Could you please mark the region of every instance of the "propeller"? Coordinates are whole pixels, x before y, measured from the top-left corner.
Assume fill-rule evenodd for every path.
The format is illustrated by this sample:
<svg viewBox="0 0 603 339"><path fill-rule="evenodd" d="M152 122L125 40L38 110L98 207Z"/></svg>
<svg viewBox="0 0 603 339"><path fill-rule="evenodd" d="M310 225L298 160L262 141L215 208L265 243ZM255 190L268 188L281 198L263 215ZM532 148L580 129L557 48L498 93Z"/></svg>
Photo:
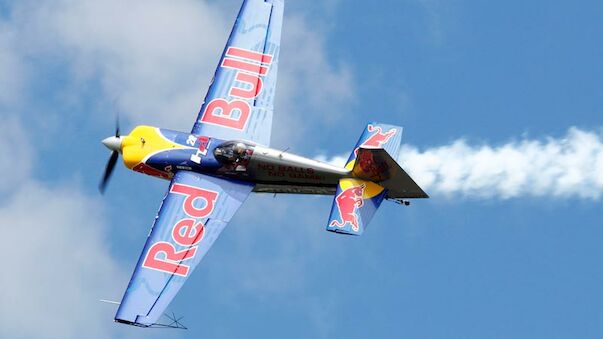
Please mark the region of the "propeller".
<svg viewBox="0 0 603 339"><path fill-rule="evenodd" d="M99 185L99 190L102 195L105 191L110 178L112 174L118 159L121 146L121 138L120 133L119 118L117 118L116 123L115 136L109 137L103 140L102 143L108 148L112 151L111 155L107 163L104 174L102 180Z"/></svg>

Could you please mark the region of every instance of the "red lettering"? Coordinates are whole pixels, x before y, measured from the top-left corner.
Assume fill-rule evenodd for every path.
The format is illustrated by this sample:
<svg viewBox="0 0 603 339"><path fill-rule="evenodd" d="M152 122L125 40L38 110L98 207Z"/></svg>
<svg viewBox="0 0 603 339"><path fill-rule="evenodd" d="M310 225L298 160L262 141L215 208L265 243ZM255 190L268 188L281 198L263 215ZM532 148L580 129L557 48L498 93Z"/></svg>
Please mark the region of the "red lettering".
<svg viewBox="0 0 603 339"><path fill-rule="evenodd" d="M251 109L248 103L240 100L235 100L228 102L223 99L215 99L209 103L201 119L201 122L205 122L235 129L243 130L249 117ZM237 111L241 113L238 118L233 118L233 113ZM220 112L220 115L215 114Z"/></svg>
<svg viewBox="0 0 603 339"><path fill-rule="evenodd" d="M176 243L182 246L193 246L198 244L202 240L204 232L204 226L202 222L196 223L195 225L195 220L191 219L183 219L176 224L173 228L172 233L172 237Z"/></svg>
<svg viewBox="0 0 603 339"><path fill-rule="evenodd" d="M165 242L157 242L148 251L142 266L147 268L181 276L187 276L190 267L187 265L181 264L182 261L190 259L195 256L197 248L194 247L180 251L176 251L175 247L171 243ZM166 257L162 259L157 256L162 252Z"/></svg>
<svg viewBox="0 0 603 339"><path fill-rule="evenodd" d="M171 188L170 192L185 195L186 197L183 206L185 213L194 218L204 218L210 215L214 208L215 202L218 196L217 192L202 189L190 186L178 184L174 184ZM203 199L206 205L202 208L198 208L193 205L194 201L198 199Z"/></svg>
<svg viewBox="0 0 603 339"><path fill-rule="evenodd" d="M268 72L268 67L244 61L237 60L228 58L225 58L222 63L222 67L231 68L260 75L265 76Z"/></svg>
<svg viewBox="0 0 603 339"><path fill-rule="evenodd" d="M237 57L254 61L262 63L271 64L272 62L272 56L256 52L235 47L229 47L226 54L229 56Z"/></svg>
<svg viewBox="0 0 603 339"><path fill-rule="evenodd" d="M236 97L247 99L251 99L256 98L260 94L263 87L263 81L258 76L239 72L236 77L237 81L250 85L252 87L249 89L245 89L237 88L233 86L230 91L229 95Z"/></svg>
<svg viewBox="0 0 603 339"><path fill-rule="evenodd" d="M259 96L263 88L263 82L260 76L264 76L269 72L270 66L273 61L273 56L253 51L235 47L229 47L222 62L221 67L236 69L236 81L244 84L242 86L251 88L235 87L234 83L230 86L229 96L244 99L250 100ZM208 103L199 122L212 124L235 129L240 130L244 129L251 113L251 107L249 103L241 100L233 100L229 102L222 98L216 98Z"/></svg>

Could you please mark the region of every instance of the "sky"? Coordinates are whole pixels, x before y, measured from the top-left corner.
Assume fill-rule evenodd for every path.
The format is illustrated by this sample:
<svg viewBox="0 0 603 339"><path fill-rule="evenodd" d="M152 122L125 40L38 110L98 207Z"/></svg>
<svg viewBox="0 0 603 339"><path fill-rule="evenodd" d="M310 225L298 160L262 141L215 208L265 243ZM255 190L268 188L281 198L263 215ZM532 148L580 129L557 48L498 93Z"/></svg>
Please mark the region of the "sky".
<svg viewBox="0 0 603 339"><path fill-rule="evenodd" d="M0 178L0 228L4 241L0 253L8 265L0 279L0 338L281 338L599 338L603 336L602 202L603 196L603 107L600 101L603 86L602 3L595 1L473 1L469 0L287 1L274 120L273 147L339 164L346 157L369 120L405 126L399 162L432 197L406 207L385 202L362 237L345 237L325 231L332 197L251 195L168 309L182 316L188 332L132 328L112 322L116 307L98 299L120 300L168 183L131 172L119 165L105 197L96 190L110 152L99 141L112 134L118 112L124 132L143 124L188 131L194 120L239 7L240 0L89 0L0 0L0 165L7 173Z"/></svg>

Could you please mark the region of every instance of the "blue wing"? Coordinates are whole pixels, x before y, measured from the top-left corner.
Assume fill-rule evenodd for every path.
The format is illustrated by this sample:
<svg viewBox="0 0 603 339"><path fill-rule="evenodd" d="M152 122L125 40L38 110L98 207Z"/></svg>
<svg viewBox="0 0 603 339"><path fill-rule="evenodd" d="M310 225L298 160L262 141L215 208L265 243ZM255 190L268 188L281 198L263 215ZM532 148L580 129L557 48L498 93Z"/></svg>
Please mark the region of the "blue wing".
<svg viewBox="0 0 603 339"><path fill-rule="evenodd" d="M273 107L277 75L284 5L283 0L245 0L226 46L210 87L192 131L195 135L205 135L227 140L234 139L250 140L265 145L269 145L272 125Z"/></svg>
<svg viewBox="0 0 603 339"><path fill-rule="evenodd" d="M157 322L193 270L210 248L221 232L252 190L253 186L245 183L233 182L186 171L178 171L172 180L170 188L163 201L151 231L114 320L120 322L140 326L151 326Z"/></svg>

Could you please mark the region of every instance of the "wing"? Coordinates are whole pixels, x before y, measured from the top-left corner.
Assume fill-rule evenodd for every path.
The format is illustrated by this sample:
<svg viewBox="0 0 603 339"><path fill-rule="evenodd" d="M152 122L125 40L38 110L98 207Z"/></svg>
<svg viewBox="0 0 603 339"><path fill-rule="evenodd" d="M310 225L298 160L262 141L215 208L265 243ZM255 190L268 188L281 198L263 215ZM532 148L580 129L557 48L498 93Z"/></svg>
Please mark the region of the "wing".
<svg viewBox="0 0 603 339"><path fill-rule="evenodd" d="M253 189L252 185L224 180L186 171L178 171L172 180L170 188L163 201L134 272L114 320L119 322L145 327L155 325L166 308L232 217Z"/></svg>
<svg viewBox="0 0 603 339"><path fill-rule="evenodd" d="M192 134L209 136L226 140L237 139L249 140L265 145L269 145L272 125L273 107L277 74L284 6L283 0L245 0L243 4L195 124L192 130Z"/></svg>

